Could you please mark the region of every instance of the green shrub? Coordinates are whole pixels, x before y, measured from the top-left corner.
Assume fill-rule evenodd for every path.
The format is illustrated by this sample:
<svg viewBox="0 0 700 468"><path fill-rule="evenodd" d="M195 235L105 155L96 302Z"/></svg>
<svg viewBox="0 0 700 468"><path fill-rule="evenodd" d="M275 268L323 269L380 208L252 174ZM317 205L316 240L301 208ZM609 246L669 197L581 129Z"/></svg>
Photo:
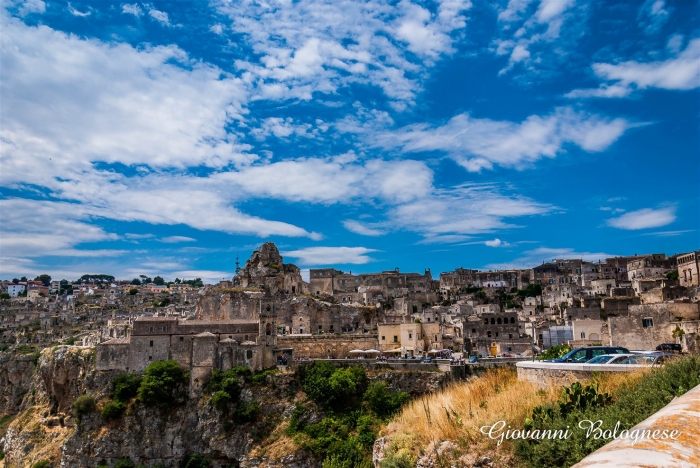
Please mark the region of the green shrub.
<svg viewBox="0 0 700 468"><path fill-rule="evenodd" d="M78 338L70 338L66 340L66 344L69 345L74 345L76 343L77 339Z"/></svg>
<svg viewBox="0 0 700 468"><path fill-rule="evenodd" d="M142 379L140 376L128 373L120 373L112 381L112 391L110 395L112 399L125 403L138 395L138 390L140 386Z"/></svg>
<svg viewBox="0 0 700 468"><path fill-rule="evenodd" d="M390 392L384 382L375 381L370 383L364 395L364 400L372 411L377 415L381 417L387 417L392 415L402 407L405 403L409 401L410 397L406 392Z"/></svg>
<svg viewBox="0 0 700 468"><path fill-rule="evenodd" d="M127 458L124 458L120 459L115 463L114 468L136 468L135 464L131 459Z"/></svg>
<svg viewBox="0 0 700 468"><path fill-rule="evenodd" d="M77 421L80 422L83 416L84 416L91 412L95 411L96 407L95 401L94 397L90 394L86 394L77 398L73 403L72 407L75 413Z"/></svg>
<svg viewBox="0 0 700 468"><path fill-rule="evenodd" d="M214 408L220 411L224 411L227 407L231 400L231 396L226 392L222 390L216 391L213 396L211 401Z"/></svg>
<svg viewBox="0 0 700 468"><path fill-rule="evenodd" d="M47 460L42 460L38 461L32 465L32 468L49 468L51 467L51 463Z"/></svg>
<svg viewBox="0 0 700 468"><path fill-rule="evenodd" d="M264 385L266 382L266 377L269 375L273 375L279 372L277 369L270 369L255 373L246 378L248 381L255 385Z"/></svg>
<svg viewBox="0 0 700 468"><path fill-rule="evenodd" d="M144 371L144 376L140 384L138 391L138 399L148 406L158 406L162 408L170 408L183 402L184 398L182 388L188 381L188 375L175 360L171 360L152 362Z"/></svg>
<svg viewBox="0 0 700 468"><path fill-rule="evenodd" d="M562 357L571 350L570 346L566 344L556 345L552 346L538 356L537 357L538 360L547 360L556 359Z"/></svg>
<svg viewBox="0 0 700 468"><path fill-rule="evenodd" d="M356 407L365 391L367 384L366 373L362 367L356 366L345 368L337 368L327 361L318 361L310 366L301 366L297 371L298 377L301 381L302 387L306 393L313 401L327 409L338 410L342 408L347 409Z"/></svg>
<svg viewBox="0 0 700 468"><path fill-rule="evenodd" d="M571 466L609 441L602 438L586 437L586 431L577 428L580 420L602 421L602 430L613 430L619 421L619 431L630 429L665 406L675 397L679 396L700 384L700 357L692 356L673 362L642 377L635 385L623 387L613 396L613 400L583 395L590 392L583 388L565 391L562 399L556 404L538 408L533 413L533 417L525 421L525 427L544 427L553 431L571 428L571 437L563 440L515 440L515 455L526 465L535 468L551 468L563 466ZM576 401L576 394L587 403L572 403Z"/></svg>
<svg viewBox="0 0 700 468"><path fill-rule="evenodd" d="M234 420L238 423L246 423L253 422L257 420L261 412L260 404L256 401L251 401L249 402L240 402L234 414Z"/></svg>
<svg viewBox="0 0 700 468"><path fill-rule="evenodd" d="M204 455L197 453L184 457L180 464L181 468L210 468L210 462Z"/></svg>
<svg viewBox="0 0 700 468"><path fill-rule="evenodd" d="M109 421L120 418L124 412L126 408L125 404L119 401L113 401L106 404L103 408L101 412L101 416L105 421Z"/></svg>

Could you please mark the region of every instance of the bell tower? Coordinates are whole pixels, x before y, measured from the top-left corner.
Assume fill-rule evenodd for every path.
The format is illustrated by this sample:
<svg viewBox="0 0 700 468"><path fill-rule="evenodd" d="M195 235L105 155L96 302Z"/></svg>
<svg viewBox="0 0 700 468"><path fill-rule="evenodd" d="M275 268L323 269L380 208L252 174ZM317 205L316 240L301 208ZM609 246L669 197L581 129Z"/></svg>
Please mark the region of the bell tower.
<svg viewBox="0 0 700 468"><path fill-rule="evenodd" d="M268 346L275 346L277 333L276 315L274 301L262 299L259 304L259 336L258 343Z"/></svg>

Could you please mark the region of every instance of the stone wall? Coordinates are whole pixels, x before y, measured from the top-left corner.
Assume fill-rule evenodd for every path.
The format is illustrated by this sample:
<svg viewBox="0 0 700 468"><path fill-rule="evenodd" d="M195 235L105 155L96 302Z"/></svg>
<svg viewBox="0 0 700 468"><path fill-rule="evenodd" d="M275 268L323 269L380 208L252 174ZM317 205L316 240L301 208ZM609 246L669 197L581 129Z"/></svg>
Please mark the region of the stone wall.
<svg viewBox="0 0 700 468"><path fill-rule="evenodd" d="M349 351L355 349L368 349L377 347L377 335L372 334L352 335L308 335L304 336L286 335L277 337L277 344L278 348L294 348L294 357L305 357L315 359L326 359L329 355L338 358L343 358L350 356Z"/></svg>
<svg viewBox="0 0 700 468"><path fill-rule="evenodd" d="M629 372L641 369L650 369L650 367L642 365L597 365L565 363L552 363L524 361L516 364L518 379L529 381L540 387L546 387L550 385L569 385L573 382L592 378L595 372Z"/></svg>

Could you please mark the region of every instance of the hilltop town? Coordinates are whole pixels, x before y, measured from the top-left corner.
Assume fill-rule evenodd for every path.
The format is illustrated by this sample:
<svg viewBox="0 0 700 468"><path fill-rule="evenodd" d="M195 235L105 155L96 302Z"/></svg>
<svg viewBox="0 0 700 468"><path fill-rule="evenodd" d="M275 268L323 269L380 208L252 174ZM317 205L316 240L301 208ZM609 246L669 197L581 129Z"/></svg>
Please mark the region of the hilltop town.
<svg viewBox="0 0 700 468"><path fill-rule="evenodd" d="M165 282L161 277L119 280L107 275L86 275L73 283L43 277L1 282L0 332L3 351L33 352L41 347L69 344L97 348L97 369L143 370L151 361L175 359L205 380L212 369L242 365L258 370L297 360L360 357L426 357L446 351L481 356L528 356L564 342L573 347L595 344L622 346L632 349L652 349L661 343L679 343L686 352L699 348L700 303L699 298L700 251L668 256L660 253L610 258L593 263L579 259L556 259L528 269L483 271L459 267L434 279L430 270L419 273L392 270L369 274L351 274L333 268L311 269L307 283L296 265L285 263L274 243L264 243L232 277L215 285L204 285L200 279Z"/></svg>

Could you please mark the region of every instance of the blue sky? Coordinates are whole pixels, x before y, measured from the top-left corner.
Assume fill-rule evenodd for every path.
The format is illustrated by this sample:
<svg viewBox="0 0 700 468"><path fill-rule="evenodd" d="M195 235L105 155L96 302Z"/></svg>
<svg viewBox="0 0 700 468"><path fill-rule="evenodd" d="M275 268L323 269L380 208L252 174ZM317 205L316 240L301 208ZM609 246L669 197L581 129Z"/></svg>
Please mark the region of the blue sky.
<svg viewBox="0 0 700 468"><path fill-rule="evenodd" d="M460 266L482 269L531 266L556 257L602 259L608 256L655 252L680 253L700 247L700 10L698 2L662 0L633 1L517 0L497 2L469 1L299 0L125 3L124 2L3 1L1 15L0 124L0 278L45 273L72 280L86 273L107 273L126 279L142 274L215 280L232 276L237 253L243 262L260 242L274 240L286 259L304 269L333 265L348 272L389 270L446 272Z"/></svg>

